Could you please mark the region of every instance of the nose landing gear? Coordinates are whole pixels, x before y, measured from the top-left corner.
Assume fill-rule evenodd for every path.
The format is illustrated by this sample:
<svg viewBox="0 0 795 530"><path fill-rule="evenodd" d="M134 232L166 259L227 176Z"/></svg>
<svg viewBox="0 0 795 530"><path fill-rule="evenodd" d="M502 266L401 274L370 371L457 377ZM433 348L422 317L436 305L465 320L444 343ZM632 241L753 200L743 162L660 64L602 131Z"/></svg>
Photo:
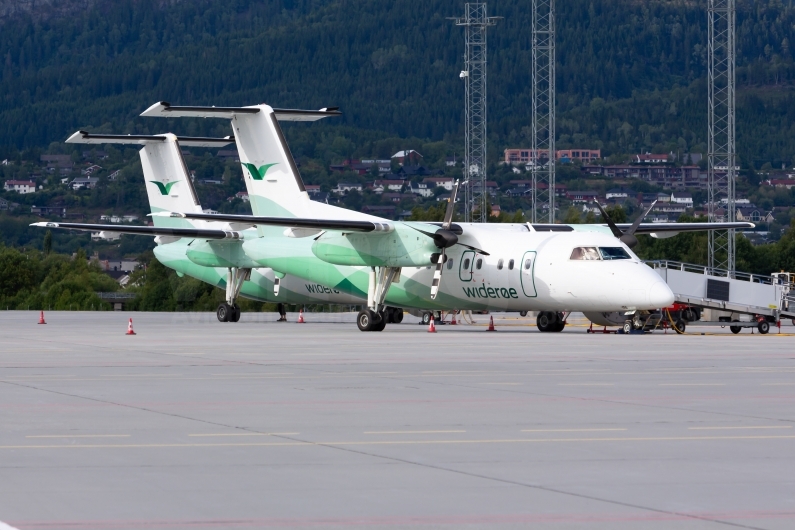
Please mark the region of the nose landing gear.
<svg viewBox="0 0 795 530"><path fill-rule="evenodd" d="M566 315L562 312L539 312L537 319L537 326L540 332L560 332L565 328L566 322Z"/></svg>

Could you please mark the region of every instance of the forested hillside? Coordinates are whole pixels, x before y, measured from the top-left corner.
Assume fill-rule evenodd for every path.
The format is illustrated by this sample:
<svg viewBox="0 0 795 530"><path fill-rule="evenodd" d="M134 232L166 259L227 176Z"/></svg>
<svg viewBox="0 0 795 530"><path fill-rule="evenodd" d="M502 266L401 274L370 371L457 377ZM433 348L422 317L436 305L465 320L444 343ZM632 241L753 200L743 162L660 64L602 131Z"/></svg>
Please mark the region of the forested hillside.
<svg viewBox="0 0 795 530"><path fill-rule="evenodd" d="M2 20L0 44L0 158L21 150L62 140L77 128L124 132L158 132L169 128L184 133L226 133L224 123L194 120L173 123L136 117L145 107L161 99L177 104L239 105L265 102L284 107L341 106L345 114L341 122L319 125L323 130L338 131L341 126L353 127L365 137L399 136L460 142L463 88L457 74L463 66L463 30L445 18L463 13L463 2L447 0L412 1L344 0L203 0L176 3L151 0L123 0L111 2L77 2L68 16L33 17L23 12ZM559 145L603 148L605 154L649 150L703 150L706 133L706 1L570 0L558 3L558 69ZM738 150L746 163L792 163L795 152L795 97L790 87L795 75L791 45L795 24L795 8L780 0L739 0L738 5ZM490 30L489 122L492 151L528 143L530 46L528 3L492 2L490 14L506 17Z"/></svg>

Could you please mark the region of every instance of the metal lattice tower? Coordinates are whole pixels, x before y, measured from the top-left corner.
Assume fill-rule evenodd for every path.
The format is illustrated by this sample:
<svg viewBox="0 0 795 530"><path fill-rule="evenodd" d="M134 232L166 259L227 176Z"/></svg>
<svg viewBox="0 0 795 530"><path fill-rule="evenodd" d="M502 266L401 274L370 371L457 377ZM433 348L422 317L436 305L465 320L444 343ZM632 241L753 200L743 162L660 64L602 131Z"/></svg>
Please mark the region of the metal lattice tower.
<svg viewBox="0 0 795 530"><path fill-rule="evenodd" d="M531 159L534 163L531 168L532 172L532 222L544 222L555 223L555 125L556 121L555 110L555 0L532 0L532 134L532 144ZM544 166L538 164L542 153L546 153L548 163ZM548 215L544 217L543 210L546 205L548 209Z"/></svg>
<svg viewBox="0 0 795 530"><path fill-rule="evenodd" d="M735 0L709 0L708 15L708 210L709 222L732 222L736 220L735 199L735 173L736 161L735 138ZM708 267L735 271L735 235L734 230L708 232ZM719 212L719 200L726 198L727 202L724 213Z"/></svg>
<svg viewBox="0 0 795 530"><path fill-rule="evenodd" d="M465 133L464 178L466 182L464 189L464 222L487 222L488 218L486 185L487 179L486 165L487 147L487 106L486 102L487 70L487 27L495 24L498 17L488 17L486 3L465 3L465 17L454 19L456 24L466 28L465 68L460 75L465 84Z"/></svg>

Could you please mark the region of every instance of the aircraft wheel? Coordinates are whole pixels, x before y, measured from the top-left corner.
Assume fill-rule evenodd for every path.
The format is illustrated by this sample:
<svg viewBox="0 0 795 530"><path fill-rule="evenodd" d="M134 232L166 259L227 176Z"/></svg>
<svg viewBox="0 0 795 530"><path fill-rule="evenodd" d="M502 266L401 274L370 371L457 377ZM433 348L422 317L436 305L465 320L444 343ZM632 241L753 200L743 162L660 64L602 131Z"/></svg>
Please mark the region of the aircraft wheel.
<svg viewBox="0 0 795 530"><path fill-rule="evenodd" d="M760 334L766 334L768 333L770 328L770 323L765 320L763 320L759 322L757 327Z"/></svg>
<svg viewBox="0 0 795 530"><path fill-rule="evenodd" d="M633 328L633 325L631 320L626 320L623 325L623 333L626 334L630 334Z"/></svg>
<svg viewBox="0 0 795 530"><path fill-rule="evenodd" d="M239 321L241 316L241 312L240 307L236 304L235 304L231 307L232 311L229 320L231 322L237 322Z"/></svg>
<svg viewBox="0 0 795 530"><path fill-rule="evenodd" d="M392 314L392 319L391 321L396 324L402 323L404 315L403 310L402 308L394 308Z"/></svg>
<svg viewBox="0 0 795 530"><path fill-rule="evenodd" d="M377 322L372 325L371 331L379 332L384 330L386 326L387 322L388 315L387 315L386 311L380 313L380 318Z"/></svg>
<svg viewBox="0 0 795 530"><path fill-rule="evenodd" d="M680 319L675 322L675 330L677 334L684 334L686 329L686 324L684 320Z"/></svg>
<svg viewBox="0 0 795 530"><path fill-rule="evenodd" d="M428 325L430 324L431 314L430 312L426 312L422 313L421 321L423 325Z"/></svg>
<svg viewBox="0 0 795 530"><path fill-rule="evenodd" d="M738 334L743 329L739 326L730 326L730 331L734 334ZM737 320L733 321L736 322L740 322Z"/></svg>
<svg viewBox="0 0 795 530"><path fill-rule="evenodd" d="M357 319L357 325L360 331L373 331L376 323L375 313L368 309L364 309L359 312Z"/></svg>
<svg viewBox="0 0 795 530"><path fill-rule="evenodd" d="M555 332L561 332L565 327L566 323L564 319L565 317L563 313L557 313L555 314L556 318L556 321L554 326L551 330Z"/></svg>
<svg viewBox="0 0 795 530"><path fill-rule="evenodd" d="M521 317L526 317L528 313L527 311L520 311L519 313Z"/></svg>
<svg viewBox="0 0 795 530"><path fill-rule="evenodd" d="M550 312L543 311L545 312L540 312L537 318L537 326L540 332L546 332L551 331L552 327L554 324L552 317L556 314Z"/></svg>
<svg viewBox="0 0 795 530"><path fill-rule="evenodd" d="M219 305L216 313L217 317L220 322L228 322L233 313L233 310L231 306L225 302Z"/></svg>

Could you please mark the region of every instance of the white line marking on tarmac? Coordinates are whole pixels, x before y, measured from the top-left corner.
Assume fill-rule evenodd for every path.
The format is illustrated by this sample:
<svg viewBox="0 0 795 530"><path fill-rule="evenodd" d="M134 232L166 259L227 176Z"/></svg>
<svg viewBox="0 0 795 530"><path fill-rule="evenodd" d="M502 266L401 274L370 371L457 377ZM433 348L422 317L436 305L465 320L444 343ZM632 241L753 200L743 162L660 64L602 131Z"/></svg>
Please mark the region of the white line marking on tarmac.
<svg viewBox="0 0 795 530"><path fill-rule="evenodd" d="M484 383L479 383L477 384L484 385L503 385L514 386L523 385L523 383L509 382L486 382Z"/></svg>
<svg viewBox="0 0 795 530"><path fill-rule="evenodd" d="M572 429L530 429L522 430L519 432L594 432L617 431L626 431L626 428L576 428Z"/></svg>
<svg viewBox="0 0 795 530"><path fill-rule="evenodd" d="M367 431L363 434L421 434L444 433L465 433L465 430L433 430L429 431Z"/></svg>
<svg viewBox="0 0 795 530"><path fill-rule="evenodd" d="M746 429L789 429L793 426L785 425L783 426L720 426L698 427L689 427L688 430L723 430Z"/></svg>
<svg viewBox="0 0 795 530"><path fill-rule="evenodd" d="M614 386L614 383L558 383L558 386Z"/></svg>
<svg viewBox="0 0 795 530"><path fill-rule="evenodd" d="M662 383L657 386L725 386L725 383Z"/></svg>
<svg viewBox="0 0 795 530"><path fill-rule="evenodd" d="M31 435L25 437L27 438L124 438L132 436L128 434L88 434L86 435Z"/></svg>
<svg viewBox="0 0 795 530"><path fill-rule="evenodd" d="M225 437L248 436L266 436L289 435L299 435L299 432L283 432L281 433L219 433L197 434L188 434L189 437Z"/></svg>

